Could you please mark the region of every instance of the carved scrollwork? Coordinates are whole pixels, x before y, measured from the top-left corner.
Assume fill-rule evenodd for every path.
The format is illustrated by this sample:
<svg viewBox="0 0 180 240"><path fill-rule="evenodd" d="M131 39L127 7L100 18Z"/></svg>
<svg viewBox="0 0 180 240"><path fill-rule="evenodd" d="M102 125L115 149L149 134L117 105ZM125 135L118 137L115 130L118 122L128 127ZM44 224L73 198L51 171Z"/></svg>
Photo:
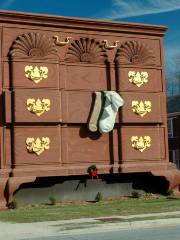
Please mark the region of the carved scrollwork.
<svg viewBox="0 0 180 240"><path fill-rule="evenodd" d="M43 34L37 33L28 33L18 36L17 38L12 45L10 52L10 56L13 58L16 57L20 57L39 58L43 58L47 56L50 57L58 57L57 52L57 48L56 50L55 45L52 39L51 39L47 36Z"/></svg>
<svg viewBox="0 0 180 240"><path fill-rule="evenodd" d="M46 150L48 150L50 147L50 139L47 137L42 137L41 139L39 138L36 139L32 137L28 137L26 140L26 147L29 152L34 153L39 156L41 154Z"/></svg>
<svg viewBox="0 0 180 240"><path fill-rule="evenodd" d="M94 39L86 38L81 38L78 40L73 41L68 49L66 56L66 61L73 62L78 62L97 63L103 63L107 61L107 56L106 51L103 46L100 42Z"/></svg>
<svg viewBox="0 0 180 240"><path fill-rule="evenodd" d="M138 87L139 87L144 84L148 83L148 73L146 72L141 72L129 71L128 74L129 80L130 82Z"/></svg>
<svg viewBox="0 0 180 240"><path fill-rule="evenodd" d="M37 84L38 83L44 78L46 79L48 76L48 68L46 67L40 66L39 69L36 65L35 67L31 66L25 66L25 70L24 68L26 78L27 78Z"/></svg>
<svg viewBox="0 0 180 240"><path fill-rule="evenodd" d="M151 101L132 101L132 111L142 117L146 115L146 114L151 112L152 105Z"/></svg>
<svg viewBox="0 0 180 240"><path fill-rule="evenodd" d="M115 59L116 62L124 64L133 64L150 65L154 65L155 56L152 50L144 43L140 41L128 41L124 43L118 48Z"/></svg>
<svg viewBox="0 0 180 240"><path fill-rule="evenodd" d="M141 152L143 152L143 151L151 146L151 137L149 136L143 136L145 137L139 136L141 137L136 136L132 136L131 138L132 146L133 148Z"/></svg>
<svg viewBox="0 0 180 240"><path fill-rule="evenodd" d="M27 100L27 110L31 112L32 113L37 114L35 115L40 116L46 112L48 112L50 109L50 99L44 99L40 100L39 97L36 101L34 98L30 98L28 99Z"/></svg>

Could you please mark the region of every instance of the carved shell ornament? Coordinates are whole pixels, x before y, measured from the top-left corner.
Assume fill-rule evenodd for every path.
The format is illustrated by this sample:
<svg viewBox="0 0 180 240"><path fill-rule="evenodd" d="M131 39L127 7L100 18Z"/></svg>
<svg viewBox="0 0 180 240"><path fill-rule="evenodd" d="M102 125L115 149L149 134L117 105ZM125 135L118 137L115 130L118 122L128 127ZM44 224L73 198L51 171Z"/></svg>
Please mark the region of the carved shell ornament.
<svg viewBox="0 0 180 240"><path fill-rule="evenodd" d="M120 63L129 64L137 64L154 65L155 56L154 55L153 51L144 43L140 41L127 41L121 45L117 51L115 61Z"/></svg>
<svg viewBox="0 0 180 240"><path fill-rule="evenodd" d="M22 57L39 58L43 58L47 56L52 56L57 58L58 57L57 52L57 48L56 50L55 45L52 39L43 34L37 33L28 33L18 36L17 38L12 45L10 52L10 56L13 57Z"/></svg>
<svg viewBox="0 0 180 240"><path fill-rule="evenodd" d="M107 56L106 51L103 46L103 44L100 44L100 42L94 39L86 38L81 38L78 40L73 41L67 51L66 57L66 61L73 62L78 62L97 63L102 63L106 61L107 61Z"/></svg>

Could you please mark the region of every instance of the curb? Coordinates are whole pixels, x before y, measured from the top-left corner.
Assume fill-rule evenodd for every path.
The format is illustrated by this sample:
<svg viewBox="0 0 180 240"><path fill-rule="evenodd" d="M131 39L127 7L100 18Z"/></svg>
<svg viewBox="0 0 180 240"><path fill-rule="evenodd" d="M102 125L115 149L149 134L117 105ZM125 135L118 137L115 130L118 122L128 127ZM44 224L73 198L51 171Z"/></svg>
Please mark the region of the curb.
<svg viewBox="0 0 180 240"><path fill-rule="evenodd" d="M99 232L106 232L124 230L131 230L141 228L151 228L158 227L171 226L175 226L180 225L180 218L170 218L166 219L148 220L131 221L128 220L127 222L117 223L94 224L90 226L87 222L87 228L68 230L58 232L62 235L83 234L86 232L90 233Z"/></svg>

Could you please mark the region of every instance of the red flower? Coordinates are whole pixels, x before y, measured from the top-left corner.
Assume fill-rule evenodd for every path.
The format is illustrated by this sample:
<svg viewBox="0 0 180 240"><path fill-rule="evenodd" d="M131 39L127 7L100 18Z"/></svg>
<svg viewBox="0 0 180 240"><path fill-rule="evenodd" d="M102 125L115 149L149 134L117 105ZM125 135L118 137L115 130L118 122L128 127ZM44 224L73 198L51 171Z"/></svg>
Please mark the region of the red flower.
<svg viewBox="0 0 180 240"><path fill-rule="evenodd" d="M91 176L94 177L98 178L97 171L98 170L94 170L92 171L91 172Z"/></svg>
<svg viewBox="0 0 180 240"><path fill-rule="evenodd" d="M97 172L98 170L96 166L97 165L91 165L87 170L87 171L92 178L93 180L94 177L98 178Z"/></svg>

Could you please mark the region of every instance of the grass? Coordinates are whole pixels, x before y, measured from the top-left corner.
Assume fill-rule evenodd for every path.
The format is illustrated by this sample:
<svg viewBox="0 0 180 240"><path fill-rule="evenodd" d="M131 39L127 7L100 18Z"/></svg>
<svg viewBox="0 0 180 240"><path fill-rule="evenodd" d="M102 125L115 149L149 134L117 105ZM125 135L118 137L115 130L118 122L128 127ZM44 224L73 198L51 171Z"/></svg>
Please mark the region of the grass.
<svg viewBox="0 0 180 240"><path fill-rule="evenodd" d="M180 211L180 198L174 198L162 197L158 199L146 199L142 198L138 199L128 198L123 198L119 200L105 201L94 203L90 202L90 203L85 202L64 204L60 203L54 206L42 205L38 207L21 208L12 210L0 211L0 221L4 221L24 223L45 221L62 220L79 218L88 217L102 217L134 214L149 213L153 213L175 211Z"/></svg>

